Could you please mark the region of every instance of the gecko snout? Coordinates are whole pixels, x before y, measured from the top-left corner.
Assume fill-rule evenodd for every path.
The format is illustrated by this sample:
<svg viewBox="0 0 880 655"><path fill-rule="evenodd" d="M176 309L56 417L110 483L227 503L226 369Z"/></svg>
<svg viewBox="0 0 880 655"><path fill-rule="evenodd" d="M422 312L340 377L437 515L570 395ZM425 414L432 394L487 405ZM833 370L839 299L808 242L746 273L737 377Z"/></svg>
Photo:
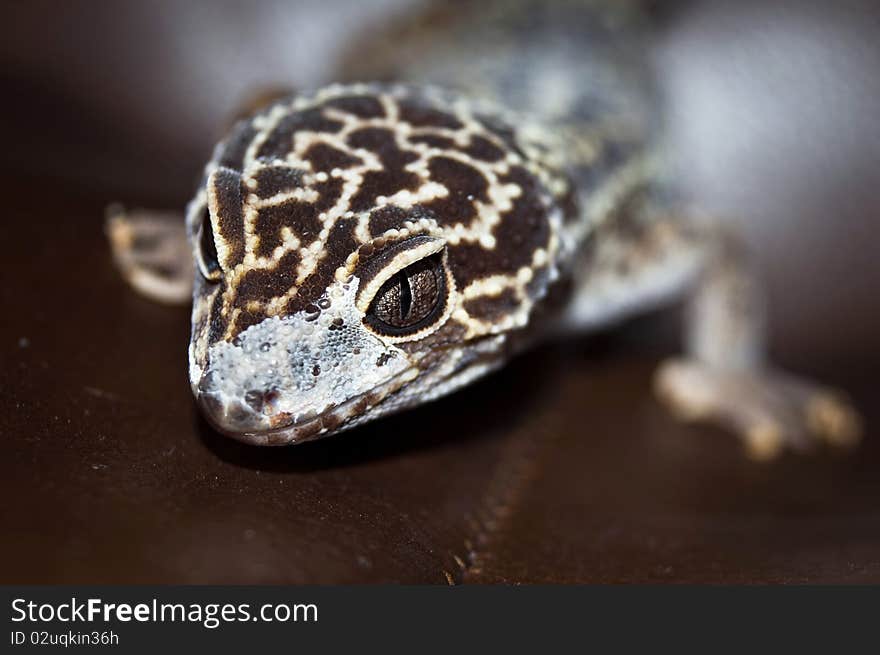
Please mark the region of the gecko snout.
<svg viewBox="0 0 880 655"><path fill-rule="evenodd" d="M211 425L224 434L233 435L256 430L264 429L265 418L256 414L237 401L227 403L220 400L215 396L208 394L201 394L199 398L199 405Z"/></svg>
<svg viewBox="0 0 880 655"><path fill-rule="evenodd" d="M213 382L213 376L209 373L203 377L198 386L198 402L208 420L215 428L224 433L233 436L265 431L273 428L279 418L276 405L279 394L274 388L245 390L241 395L229 397L219 392Z"/></svg>

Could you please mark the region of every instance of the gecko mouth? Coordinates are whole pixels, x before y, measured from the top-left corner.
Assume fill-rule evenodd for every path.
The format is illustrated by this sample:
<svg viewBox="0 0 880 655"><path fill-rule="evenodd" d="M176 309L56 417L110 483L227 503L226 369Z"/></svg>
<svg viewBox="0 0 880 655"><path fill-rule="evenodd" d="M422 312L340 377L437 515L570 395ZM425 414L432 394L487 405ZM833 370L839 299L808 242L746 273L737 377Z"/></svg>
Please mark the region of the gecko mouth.
<svg viewBox="0 0 880 655"><path fill-rule="evenodd" d="M353 420L371 410L418 376L419 370L414 367L408 367L370 390L317 412L296 413L284 411L272 411L273 391L260 394L245 393L246 402L238 400L224 401L209 389L209 380L203 380L199 387L198 402L208 422L219 432L248 444L264 446L277 446L301 443L347 429Z"/></svg>

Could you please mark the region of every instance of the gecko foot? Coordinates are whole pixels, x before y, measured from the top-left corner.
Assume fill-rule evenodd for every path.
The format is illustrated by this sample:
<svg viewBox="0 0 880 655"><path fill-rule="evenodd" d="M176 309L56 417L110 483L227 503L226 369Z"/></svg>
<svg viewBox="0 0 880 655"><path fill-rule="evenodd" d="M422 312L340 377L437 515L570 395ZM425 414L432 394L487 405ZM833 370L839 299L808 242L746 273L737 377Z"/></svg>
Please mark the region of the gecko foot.
<svg viewBox="0 0 880 655"><path fill-rule="evenodd" d="M127 212L118 206L111 206L108 210L105 228L117 267L131 286L144 295L156 301L172 304L182 304L189 301L192 288L192 259L185 231L183 217L175 213L170 213L139 211Z"/></svg>
<svg viewBox="0 0 880 655"><path fill-rule="evenodd" d="M655 391L676 416L686 422L712 422L735 432L742 438L751 457L758 460L770 460L787 448L802 452L810 451L823 443L839 447L852 447L860 441L862 429L861 418L843 394L797 378L771 371L739 371L718 369L694 360L672 359L663 363L655 375Z"/></svg>

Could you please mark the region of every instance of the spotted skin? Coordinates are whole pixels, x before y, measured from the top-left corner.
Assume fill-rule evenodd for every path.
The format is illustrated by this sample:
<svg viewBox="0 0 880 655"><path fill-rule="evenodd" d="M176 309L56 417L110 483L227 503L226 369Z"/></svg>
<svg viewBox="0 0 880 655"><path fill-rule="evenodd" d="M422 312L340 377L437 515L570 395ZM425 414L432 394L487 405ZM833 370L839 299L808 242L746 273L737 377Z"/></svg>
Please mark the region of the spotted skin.
<svg viewBox="0 0 880 655"><path fill-rule="evenodd" d="M772 370L763 359L760 292L744 258L728 235L681 210L662 152L661 109L646 64L644 22L634 2L590 0L445 3L355 45L344 68L356 76L404 82L337 84L279 99L236 123L215 150L186 214L186 234L195 265L189 362L192 389L207 418L223 433L259 446L300 443L436 399L500 367L518 351L550 336L591 329L691 290L688 355L663 365L657 375L656 390L680 418L720 422L742 436L753 457L768 458L788 447L805 449L823 441L837 445L856 443L860 419L840 394ZM177 301L189 266L167 266L181 253L180 233L146 217L114 213L108 229L119 266L136 288L163 301ZM139 252L139 235L152 246Z"/></svg>
<svg viewBox="0 0 880 655"><path fill-rule="evenodd" d="M278 441L306 438L313 429L326 430L364 420L369 413L338 415L354 388L344 381L355 358L360 379L373 380L368 389L391 384L371 401L370 415L387 412L428 382L451 386L469 370L488 370L507 352L506 334L526 328L533 308L547 295L548 287L571 269L576 248L570 228L578 205L561 202L571 185L564 173L547 165L540 154L540 129L515 125L513 117L495 107L438 89L397 85L336 85L278 102L236 126L206 167L203 186L187 211L187 230L203 274L196 276L189 366L194 390L219 427L262 443L266 430ZM441 257L446 280L441 320L402 338L371 334L362 319L366 307L343 307L385 270L397 248L406 257L422 239L426 254ZM290 369L291 353L312 363L293 376L254 370L235 388L227 382L231 370L241 370L235 359L249 359L246 350L255 334L263 334L276 367ZM346 337L330 346L320 335L307 347L303 338L295 349L279 341L279 329L298 318ZM219 269L211 280L206 259L215 252ZM303 404L302 393L320 387L323 395ZM213 237L214 252L205 253L205 233ZM481 344L465 357L461 345ZM397 388L401 375L408 378L407 390ZM264 330L272 319L278 329Z"/></svg>

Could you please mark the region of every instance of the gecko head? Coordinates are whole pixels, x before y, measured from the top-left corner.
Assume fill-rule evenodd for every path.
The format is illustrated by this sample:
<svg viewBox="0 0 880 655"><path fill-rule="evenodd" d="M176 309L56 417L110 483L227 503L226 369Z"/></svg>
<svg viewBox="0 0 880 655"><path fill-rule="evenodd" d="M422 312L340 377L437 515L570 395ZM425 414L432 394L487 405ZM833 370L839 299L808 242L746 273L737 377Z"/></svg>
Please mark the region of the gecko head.
<svg viewBox="0 0 880 655"><path fill-rule="evenodd" d="M328 87L316 93L283 101L238 124L217 149L187 216L188 232L197 266L190 349L190 385L208 420L223 433L254 444L296 443L329 434L449 392L501 363L510 334L527 326L533 308L555 278L561 250L559 227L565 218L557 181L512 125L498 115L441 92L407 87L357 85Z"/></svg>

